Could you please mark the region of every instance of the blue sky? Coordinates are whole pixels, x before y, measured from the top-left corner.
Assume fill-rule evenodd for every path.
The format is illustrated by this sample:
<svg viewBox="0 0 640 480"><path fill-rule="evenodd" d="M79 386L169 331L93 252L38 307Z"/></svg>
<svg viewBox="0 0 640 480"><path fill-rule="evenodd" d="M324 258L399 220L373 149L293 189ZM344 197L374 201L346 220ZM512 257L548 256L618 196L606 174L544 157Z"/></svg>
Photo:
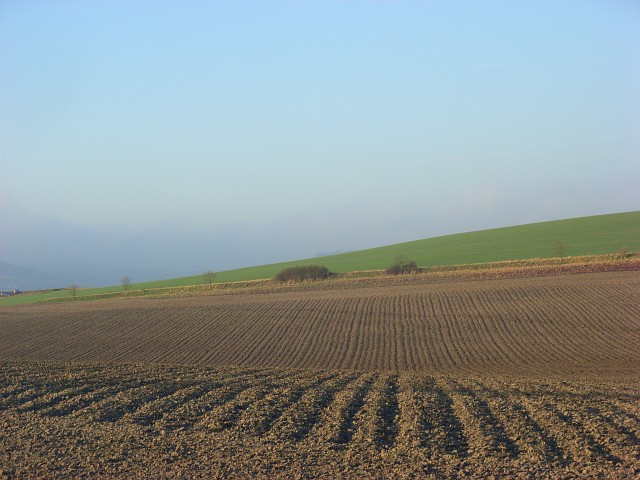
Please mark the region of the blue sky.
<svg viewBox="0 0 640 480"><path fill-rule="evenodd" d="M185 1L93 2L4 1L0 5L0 260L36 268L91 284L115 283L126 273L139 280L314 256L317 252L358 249L449 233L537 221L639 209L640 166L640 3L633 1L414 2L394 1L214 2Z"/></svg>

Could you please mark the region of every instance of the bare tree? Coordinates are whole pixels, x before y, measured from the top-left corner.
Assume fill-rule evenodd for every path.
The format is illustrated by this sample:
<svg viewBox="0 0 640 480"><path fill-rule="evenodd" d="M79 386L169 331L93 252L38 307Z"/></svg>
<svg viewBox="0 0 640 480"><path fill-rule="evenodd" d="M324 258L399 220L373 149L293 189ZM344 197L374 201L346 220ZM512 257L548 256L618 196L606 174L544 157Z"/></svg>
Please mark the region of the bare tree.
<svg viewBox="0 0 640 480"><path fill-rule="evenodd" d="M617 258L620 259L625 259L628 255L628 249L626 246L622 246L618 251L617 254Z"/></svg>
<svg viewBox="0 0 640 480"><path fill-rule="evenodd" d="M127 276L123 276L121 280L121 283L123 287L125 294L128 293L130 287L131 281L131 277Z"/></svg>
<svg viewBox="0 0 640 480"><path fill-rule="evenodd" d="M73 300L75 300L77 296L78 288L79 290L79 285L75 283L70 285L69 285L68 289L71 296Z"/></svg>
<svg viewBox="0 0 640 480"><path fill-rule="evenodd" d="M216 273L211 270L207 270L207 271L203 273L203 278L204 282L208 284L210 288L217 275Z"/></svg>
<svg viewBox="0 0 640 480"><path fill-rule="evenodd" d="M567 246L565 242L561 241L559 241L556 245L555 250L558 255L560 258L560 262L562 263L564 258L566 254Z"/></svg>

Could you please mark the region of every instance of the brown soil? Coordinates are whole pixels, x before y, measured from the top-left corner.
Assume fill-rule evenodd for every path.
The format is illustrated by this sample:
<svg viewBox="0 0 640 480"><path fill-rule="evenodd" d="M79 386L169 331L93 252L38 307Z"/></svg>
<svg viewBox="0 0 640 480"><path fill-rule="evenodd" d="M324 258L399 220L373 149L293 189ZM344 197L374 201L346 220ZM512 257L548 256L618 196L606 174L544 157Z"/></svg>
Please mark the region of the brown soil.
<svg viewBox="0 0 640 480"><path fill-rule="evenodd" d="M381 371L417 371L433 373L517 374L574 378L603 378L637 376L640 358L639 272L611 272L526 278L377 285L254 293L224 293L162 299L140 298L7 307L0 310L0 358L42 360L128 362L262 367L347 369Z"/></svg>
<svg viewBox="0 0 640 480"><path fill-rule="evenodd" d="M496 478L632 478L640 473L639 385L605 385L592 382L553 382L497 377L430 376L425 374L339 371L283 370L125 365L0 362L0 464L4 478Z"/></svg>
<svg viewBox="0 0 640 480"><path fill-rule="evenodd" d="M279 289L215 290L203 295L168 298L135 298L6 307L0 310L0 402L0 478L588 478L635 478L640 475L640 307L640 271L616 271L512 278L424 277L319 284Z"/></svg>

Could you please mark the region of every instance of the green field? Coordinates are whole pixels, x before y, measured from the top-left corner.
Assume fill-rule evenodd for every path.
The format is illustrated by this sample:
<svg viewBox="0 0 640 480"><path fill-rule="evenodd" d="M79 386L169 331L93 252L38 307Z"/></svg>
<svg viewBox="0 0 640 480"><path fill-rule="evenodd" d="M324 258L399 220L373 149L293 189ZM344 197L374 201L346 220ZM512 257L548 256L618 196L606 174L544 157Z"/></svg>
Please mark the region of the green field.
<svg viewBox="0 0 640 480"><path fill-rule="evenodd" d="M220 283L272 278L282 269L295 265L320 264L337 273L366 270L381 270L390 265L398 255L404 255L422 267L469 264L536 258L558 257L557 245L561 242L566 245L564 255L571 256L604 254L617 252L624 246L629 251L640 251L640 211L622 213L584 217L500 228L436 237L318 258L306 259L218 272L216 282ZM203 284L202 275L133 284L131 289L148 289ZM0 300L0 305L26 303L64 296L68 298L68 293L61 291L36 294L25 294ZM122 286L82 289L77 294L81 296L122 291Z"/></svg>

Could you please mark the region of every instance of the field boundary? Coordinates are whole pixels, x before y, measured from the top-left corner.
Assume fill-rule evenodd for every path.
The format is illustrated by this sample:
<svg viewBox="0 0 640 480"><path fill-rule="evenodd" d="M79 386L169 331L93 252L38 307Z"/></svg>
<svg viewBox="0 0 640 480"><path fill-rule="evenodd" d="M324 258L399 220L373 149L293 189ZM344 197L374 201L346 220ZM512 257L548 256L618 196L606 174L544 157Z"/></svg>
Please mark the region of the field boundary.
<svg viewBox="0 0 640 480"><path fill-rule="evenodd" d="M83 294L81 288L77 293L76 298L72 298L67 288L58 290L60 296L39 298L37 292L20 294L29 298L22 299L18 296L0 299L0 307L19 304L38 303L92 301L117 298L137 298L141 297L158 298L198 295L214 295L240 293L252 293L314 289L329 289L343 286L354 287L375 285L383 281L392 285L402 285L415 283L489 279L514 278L620 271L640 271L640 253L630 253L623 256L616 254L582 256L559 258L542 258L473 264L466 264L430 267L421 267L420 272L402 275L390 275L381 270L372 270L337 273L325 280L283 284L274 282L272 278L243 281L170 287L136 289L134 284L127 293L123 291L102 293Z"/></svg>

